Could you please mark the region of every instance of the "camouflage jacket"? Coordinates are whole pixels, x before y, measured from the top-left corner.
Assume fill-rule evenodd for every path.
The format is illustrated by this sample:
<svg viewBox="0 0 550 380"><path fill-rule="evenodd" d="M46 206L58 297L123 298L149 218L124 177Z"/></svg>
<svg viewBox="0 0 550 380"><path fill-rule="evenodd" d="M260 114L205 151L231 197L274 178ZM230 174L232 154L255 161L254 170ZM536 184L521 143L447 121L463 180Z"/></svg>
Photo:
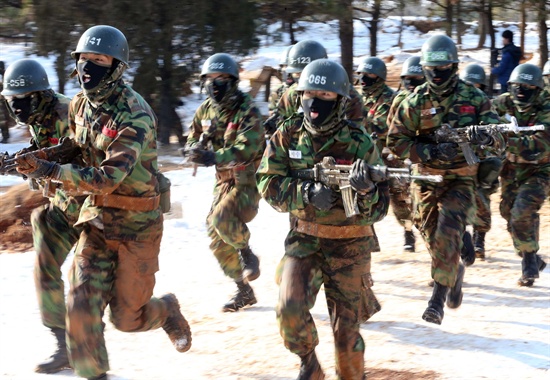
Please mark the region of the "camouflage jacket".
<svg viewBox="0 0 550 380"><path fill-rule="evenodd" d="M70 136L71 132L69 128L68 119L68 114L69 104L71 99L60 93L55 93L51 101L45 105L42 117L36 118L32 124L28 125L32 138L32 144L39 148L49 147L58 144L60 137Z"/></svg>
<svg viewBox="0 0 550 380"><path fill-rule="evenodd" d="M519 126L529 126L539 124L545 125L545 130L533 132L523 132L519 134L509 133L506 137L506 155L509 162L512 157L510 155L519 156L522 160L531 161L549 160L546 164L537 165L545 168L546 173L550 175L550 103L540 96L532 106L525 112L520 112L514 104L510 93L504 93L493 100L494 107L500 116L507 115L516 117ZM533 168L533 164L526 164L516 163L515 166L527 168L526 165Z"/></svg>
<svg viewBox="0 0 550 380"><path fill-rule="evenodd" d="M283 93L290 87L287 83L284 83L278 87L275 91L271 92L268 102L268 109L270 113L270 114L276 110L278 105L278 103Z"/></svg>
<svg viewBox="0 0 550 380"><path fill-rule="evenodd" d="M370 225L382 219L387 213L389 202L389 196L387 182L378 183L375 193L370 197L363 197L358 194L358 203L360 214L349 218L346 217L341 197L333 208L328 211L321 211L310 205L304 204L302 189L306 181L292 177L293 171L312 168L315 164L321 162L324 156L333 156L339 164L351 164L360 158L373 165L382 164L379 153L370 136L366 134L363 128L349 121L343 120L333 136L313 137L302 125L302 118L298 117L286 121L271 138L265 151L259 168L256 175L259 190L263 198L275 209L280 212L288 212L293 216L299 219L327 225Z"/></svg>
<svg viewBox="0 0 550 380"><path fill-rule="evenodd" d="M458 79L453 93L441 100L430 91L428 82L416 88L414 92L403 100L397 109L394 117L391 122L387 140L389 148L402 159L408 158L414 163L422 163L430 167L439 169L458 168L468 165L461 150L452 161L431 160L430 149L435 143L433 133L445 123L454 128L466 127L472 125L499 123L498 116L491 107L491 103L487 95L473 86ZM492 145L488 148L498 155L504 147L504 140L502 135L497 132Z"/></svg>
<svg viewBox="0 0 550 380"><path fill-rule="evenodd" d="M296 114L301 108L299 93L296 89L298 85L295 83L284 92L279 101L277 108L280 116L279 119L280 122ZM360 95L354 87L350 85L350 99L348 99L345 109L345 115L347 119L356 123L361 123L364 116L364 110Z"/></svg>
<svg viewBox="0 0 550 380"><path fill-rule="evenodd" d="M136 198L136 203L143 197L154 197L159 195L156 137L156 116L144 99L129 86L120 81L110 97L95 109L80 91L72 100L69 111L69 122L75 133L74 139L81 149L85 167L70 164L62 165L59 176L55 179L61 182L66 191L73 195L117 195ZM160 207L150 211L127 210L118 208L93 206L92 196L88 196L83 204L78 224L96 220L103 223L105 238L113 240L146 240L162 233L162 215Z"/></svg>
<svg viewBox="0 0 550 380"><path fill-rule="evenodd" d="M395 94L395 95L393 99L389 110L387 115L387 119L386 123L388 127L391 125L391 122L395 116L397 110L402 101L409 95L412 93L408 90L404 89Z"/></svg>
<svg viewBox="0 0 550 380"><path fill-rule="evenodd" d="M265 132L261 122L261 114L250 96L239 91L239 97L233 109L220 108L212 102L210 98L206 99L198 108L195 113L189 129L190 133L187 142L188 147L196 146L199 142L203 133L206 140L215 152L217 177L222 181L235 180L238 185L249 186L255 186L254 173L259 164L265 145Z"/></svg>
<svg viewBox="0 0 550 380"><path fill-rule="evenodd" d="M395 95L394 91L384 83L380 83L380 85L376 85L372 90L366 94L363 94L363 103L365 114L363 120L363 124L368 134L376 133L377 137L376 143L380 151L386 144L386 138L388 130L387 118L393 98Z"/></svg>

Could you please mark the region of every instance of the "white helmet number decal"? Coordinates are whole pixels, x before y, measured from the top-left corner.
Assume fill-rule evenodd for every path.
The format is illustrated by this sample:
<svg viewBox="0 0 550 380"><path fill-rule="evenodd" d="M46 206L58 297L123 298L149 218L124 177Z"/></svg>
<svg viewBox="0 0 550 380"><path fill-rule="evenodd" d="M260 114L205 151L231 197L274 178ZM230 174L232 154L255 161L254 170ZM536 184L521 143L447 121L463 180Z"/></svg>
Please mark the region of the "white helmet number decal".
<svg viewBox="0 0 550 380"><path fill-rule="evenodd" d="M210 64L209 65L209 69L212 70L220 70L224 69L224 63L222 62L214 62Z"/></svg>
<svg viewBox="0 0 550 380"><path fill-rule="evenodd" d="M322 85L326 84L326 77L324 76L317 75L311 74L308 78L308 82L311 84L322 84Z"/></svg>
<svg viewBox="0 0 550 380"><path fill-rule="evenodd" d="M93 37L87 36L85 40L85 45L89 45L87 44L99 46L101 42L101 38L95 37Z"/></svg>

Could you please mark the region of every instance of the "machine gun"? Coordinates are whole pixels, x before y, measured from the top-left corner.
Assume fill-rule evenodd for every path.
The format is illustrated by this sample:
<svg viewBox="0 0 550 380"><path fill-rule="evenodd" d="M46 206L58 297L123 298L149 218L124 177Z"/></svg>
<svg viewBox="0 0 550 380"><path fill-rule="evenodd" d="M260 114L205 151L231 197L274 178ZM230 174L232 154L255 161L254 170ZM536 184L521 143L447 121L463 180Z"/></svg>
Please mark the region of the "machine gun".
<svg viewBox="0 0 550 380"><path fill-rule="evenodd" d="M489 97L494 97L494 88L495 76L496 75L492 74L492 69L497 65L499 61L499 57L501 50L502 49L495 48L491 48L490 59L490 73L489 77L488 94Z"/></svg>
<svg viewBox="0 0 550 380"><path fill-rule="evenodd" d="M458 144L462 151L468 165L472 165L479 163L479 159L471 148L468 133L469 128L473 126L458 128L453 128L448 124L443 124L440 128L436 130L434 134L436 143L445 143L452 142ZM517 119L513 116L510 123L506 124L494 124L478 125L476 126L479 130L487 132L490 136L495 136L496 132L507 133L511 132L516 134L524 132L543 130L545 129L544 125L524 126L518 126Z"/></svg>
<svg viewBox="0 0 550 380"><path fill-rule="evenodd" d="M303 169L292 172L292 176L296 178L311 180L325 184L327 186L337 186L341 192L345 211L347 218L359 214L357 202L357 194L350 184L349 177L353 165L338 165L333 157L324 157L322 162L315 164L312 169ZM443 182L443 177L439 175L412 175L409 168L393 168L377 165L373 167L385 175L385 179L396 178L407 180L420 180L434 182Z"/></svg>
<svg viewBox="0 0 550 380"><path fill-rule="evenodd" d="M67 137L62 137L57 145L47 147L26 152L21 154L15 153L11 155L5 153L0 156L0 175L4 175L8 174L13 175L21 175L15 171L18 165L16 159L32 155L42 158L48 161L56 162L60 164L69 163L80 154L80 147L71 139Z"/></svg>

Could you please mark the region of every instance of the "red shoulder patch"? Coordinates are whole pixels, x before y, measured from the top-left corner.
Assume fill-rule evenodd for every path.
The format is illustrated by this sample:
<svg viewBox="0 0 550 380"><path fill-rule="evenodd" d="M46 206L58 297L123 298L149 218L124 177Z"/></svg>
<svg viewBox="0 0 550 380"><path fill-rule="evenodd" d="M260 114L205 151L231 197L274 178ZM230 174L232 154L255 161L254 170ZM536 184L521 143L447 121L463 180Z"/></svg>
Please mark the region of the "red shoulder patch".
<svg viewBox="0 0 550 380"><path fill-rule="evenodd" d="M350 160L338 159L336 160L336 164L341 165L350 165L354 162Z"/></svg>
<svg viewBox="0 0 550 380"><path fill-rule="evenodd" d="M57 145L59 142L59 138L49 137L48 136L48 140L51 145Z"/></svg>
<svg viewBox="0 0 550 380"><path fill-rule="evenodd" d="M116 137L117 133L118 133L117 130L110 129L106 127L103 127L102 132L102 134L106 135L107 137L112 138Z"/></svg>
<svg viewBox="0 0 550 380"><path fill-rule="evenodd" d="M462 113L466 113L475 114L475 107L471 106L461 106L460 108L460 112Z"/></svg>

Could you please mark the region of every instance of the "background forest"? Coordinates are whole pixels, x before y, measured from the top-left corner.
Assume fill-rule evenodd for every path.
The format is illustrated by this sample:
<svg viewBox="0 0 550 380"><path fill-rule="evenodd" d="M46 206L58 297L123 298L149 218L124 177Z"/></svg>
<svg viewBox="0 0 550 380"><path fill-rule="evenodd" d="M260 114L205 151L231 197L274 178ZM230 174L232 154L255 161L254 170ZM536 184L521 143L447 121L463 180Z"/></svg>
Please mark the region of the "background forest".
<svg viewBox="0 0 550 380"><path fill-rule="evenodd" d="M521 33L515 41L518 46L523 46L526 22L535 22L540 32L539 46L541 67L548 58L548 20L550 12L550 0L515 0L513 8L508 0L377 0L363 1L341 0L276 0L272 1L252 0L186 0L177 2L166 0L89 0L85 2L70 0L0 0L0 38L27 41L37 55L56 57L56 71L59 79L57 91L64 94L66 82L74 64L69 56L83 31L93 25L104 24L112 25L124 31L129 41L131 66L132 84L154 107L159 118L159 142L168 143L169 131L164 126L180 123L176 110L180 97L186 93L190 82L200 71L200 64L211 54L222 51L242 58L259 47L261 40L279 44L285 35L290 36L289 44L296 44L295 32L300 29L299 21L337 21L338 34L341 42L341 62L351 76L353 72L353 27L355 20L364 23L369 29L369 51L371 56L377 56L380 20L389 17L399 17L403 19L401 26L412 26L424 33L436 29L443 30L460 45L462 36L472 21L476 22L479 39L478 48L496 48L496 36L492 20L519 21ZM400 30L394 46L402 47ZM279 23L280 29L268 28L275 23ZM417 16L423 16L426 20L419 20Z"/></svg>

